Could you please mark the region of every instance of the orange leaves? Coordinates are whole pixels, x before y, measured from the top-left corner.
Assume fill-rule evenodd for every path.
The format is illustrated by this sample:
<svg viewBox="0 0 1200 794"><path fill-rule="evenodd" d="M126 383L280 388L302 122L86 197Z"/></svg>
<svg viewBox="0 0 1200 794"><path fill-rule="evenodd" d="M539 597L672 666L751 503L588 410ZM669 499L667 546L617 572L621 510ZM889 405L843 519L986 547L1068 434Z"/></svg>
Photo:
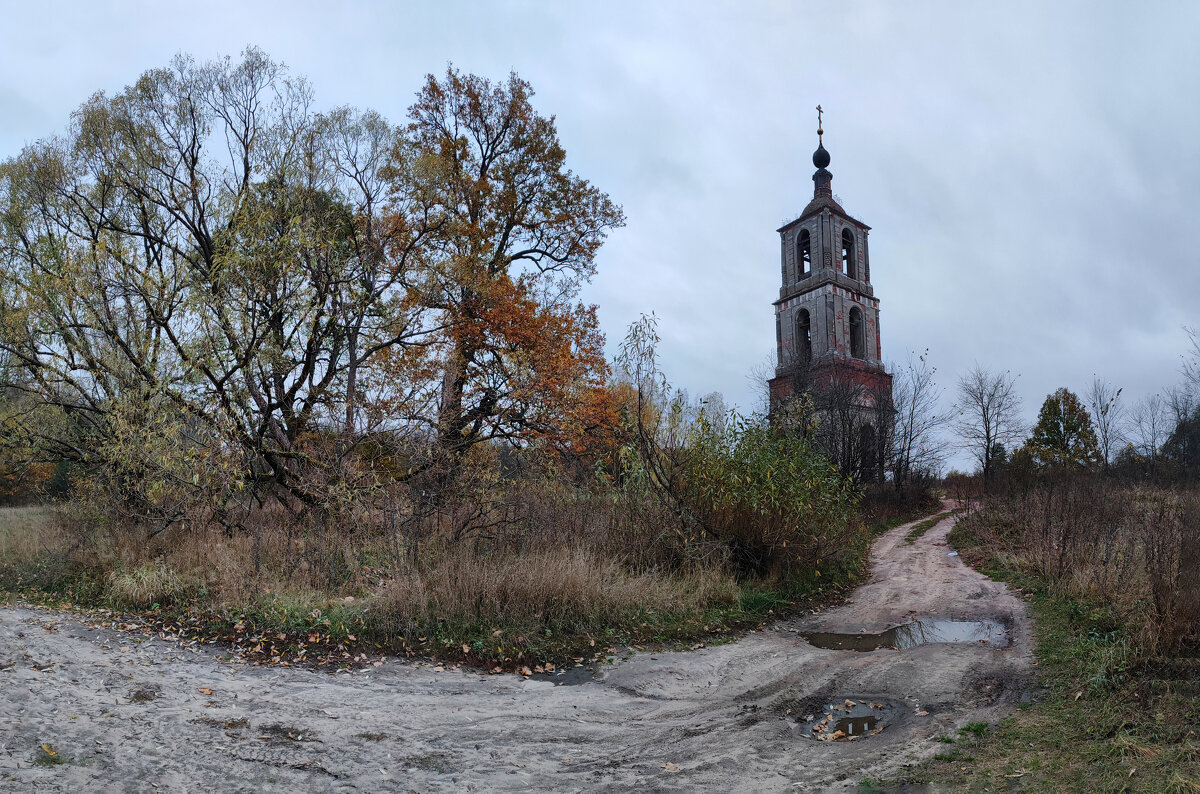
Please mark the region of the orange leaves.
<svg viewBox="0 0 1200 794"><path fill-rule="evenodd" d="M609 402L601 392L608 371L594 307L577 302L580 287L594 273L594 257L608 230L624 224L622 212L606 195L568 170L552 117L540 116L531 105L532 88L514 74L500 83L450 69L441 78L430 75L409 111L408 141L417 153L413 184L439 220L423 261L426 270L421 279L423 306L439 318L440 340L429 348L422 363L441 365L428 393L436 393L436 422L441 442L457 452L487 438L548 439L556 443L577 443L588 428L607 421ZM414 362L408 362L413 374L434 375Z"/></svg>

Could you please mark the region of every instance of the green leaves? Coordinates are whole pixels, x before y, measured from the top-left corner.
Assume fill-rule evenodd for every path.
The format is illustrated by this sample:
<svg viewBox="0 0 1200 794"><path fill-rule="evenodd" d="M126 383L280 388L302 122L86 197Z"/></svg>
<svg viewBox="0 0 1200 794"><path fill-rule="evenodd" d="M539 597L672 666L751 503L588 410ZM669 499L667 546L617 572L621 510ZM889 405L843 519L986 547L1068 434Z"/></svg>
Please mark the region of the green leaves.
<svg viewBox="0 0 1200 794"><path fill-rule="evenodd" d="M1073 468L1088 468L1099 464L1102 458L1090 414L1075 394L1066 388L1060 388L1045 399L1031 437L1026 442L1026 448L1037 465Z"/></svg>

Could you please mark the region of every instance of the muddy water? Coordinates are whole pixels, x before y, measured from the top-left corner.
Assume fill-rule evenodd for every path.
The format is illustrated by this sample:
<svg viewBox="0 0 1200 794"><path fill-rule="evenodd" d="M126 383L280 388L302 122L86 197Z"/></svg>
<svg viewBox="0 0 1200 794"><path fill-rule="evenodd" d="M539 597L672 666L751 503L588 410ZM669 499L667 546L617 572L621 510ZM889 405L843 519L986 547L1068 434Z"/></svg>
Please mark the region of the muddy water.
<svg viewBox="0 0 1200 794"><path fill-rule="evenodd" d="M990 620L962 621L938 619L923 619L901 624L879 633L861 633L809 632L800 635L814 647L833 650L872 651L881 648L903 649L938 643L952 643L975 644L992 648L1008 647L1010 641L1007 630L1000 622Z"/></svg>
<svg viewBox="0 0 1200 794"><path fill-rule="evenodd" d="M876 735L884 729L888 719L897 711L895 703L864 699L846 699L842 701L828 704L816 715L805 715L805 722L801 727L801 735L807 738L813 738L823 741L851 741Z"/></svg>
<svg viewBox="0 0 1200 794"><path fill-rule="evenodd" d="M573 686L596 682L598 670L590 666L577 666L558 670L553 672L535 673L528 677L533 680L548 681L557 686Z"/></svg>

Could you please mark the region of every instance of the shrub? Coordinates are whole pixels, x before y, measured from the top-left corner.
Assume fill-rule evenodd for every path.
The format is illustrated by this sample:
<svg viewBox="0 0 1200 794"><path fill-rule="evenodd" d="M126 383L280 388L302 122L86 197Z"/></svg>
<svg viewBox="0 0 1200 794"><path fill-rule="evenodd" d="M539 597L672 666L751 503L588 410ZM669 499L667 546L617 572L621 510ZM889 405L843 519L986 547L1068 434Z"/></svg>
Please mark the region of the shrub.
<svg viewBox="0 0 1200 794"><path fill-rule="evenodd" d="M858 496L850 480L839 475L830 463L803 438L774 429L761 419L745 419L733 411L719 424L702 413L697 420L691 441L695 453L689 457L683 479L685 499L707 535L728 545L734 564L742 575L773 576L835 564L847 553L862 547L866 534L855 512Z"/></svg>

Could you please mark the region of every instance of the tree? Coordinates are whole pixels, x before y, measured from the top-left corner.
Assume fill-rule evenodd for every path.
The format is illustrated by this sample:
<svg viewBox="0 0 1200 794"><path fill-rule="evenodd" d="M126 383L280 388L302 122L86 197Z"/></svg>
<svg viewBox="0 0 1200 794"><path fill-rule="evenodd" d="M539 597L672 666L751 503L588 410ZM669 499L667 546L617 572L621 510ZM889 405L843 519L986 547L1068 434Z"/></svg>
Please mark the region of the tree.
<svg viewBox="0 0 1200 794"><path fill-rule="evenodd" d="M1184 356L1183 371L1184 377L1197 401L1200 401L1200 330L1193 328L1186 329L1191 345L1191 350Z"/></svg>
<svg viewBox="0 0 1200 794"><path fill-rule="evenodd" d="M910 354L906 367L894 377L892 394L895 413L894 450L891 467L895 484L900 486L923 474L932 474L941 467L945 456L944 447L936 437L937 431L949 421L951 415L937 411L941 393L934 380L936 369L929 364L927 350L915 358Z"/></svg>
<svg viewBox="0 0 1200 794"><path fill-rule="evenodd" d="M1101 454L1089 413L1077 396L1067 388L1060 388L1046 398L1040 410L1037 423L1025 445L1037 466L1074 469L1087 468L1100 464Z"/></svg>
<svg viewBox="0 0 1200 794"><path fill-rule="evenodd" d="M126 504L126 513L164 529L198 504L222 517L268 495L315 514L377 491L381 482L452 470L473 443L498 438L574 443L611 412L595 309L576 300L607 231L623 221L610 199L567 170L552 120L532 112L529 86L514 75L503 86L450 71L443 83L431 77L411 110L412 124L398 129L371 111L313 112L311 90L260 51L249 48L240 60L198 64L183 55L112 97L98 94L80 109L67 135L37 143L0 168L0 381L28 396L35 407L0 427L7 451L31 450L44 461L75 461Z"/></svg>
<svg viewBox="0 0 1200 794"><path fill-rule="evenodd" d="M1129 417L1129 432L1137 443L1137 452L1151 460L1157 459L1162 446L1170 432L1171 425L1166 401L1157 393L1144 398L1134 405Z"/></svg>
<svg viewBox="0 0 1200 794"><path fill-rule="evenodd" d="M420 420L434 428L444 463L452 472L472 445L491 439L527 440L567 437L598 421L596 396L602 394L607 370L594 308L577 301L580 289L594 274L596 253L609 231L624 224L623 212L606 195L568 170L552 117L537 115L530 102L532 87L512 73L506 83L496 83L449 68L442 80L430 75L409 112L409 134L420 164L419 187L443 221L427 253L428 268L413 285L422 306L433 312L445 333L433 350L440 383L437 403Z"/></svg>
<svg viewBox="0 0 1200 794"><path fill-rule="evenodd" d="M1125 441L1125 406L1121 401L1122 389L1108 383L1095 375L1086 399L1093 420L1103 466L1106 470Z"/></svg>
<svg viewBox="0 0 1200 794"><path fill-rule="evenodd" d="M1196 409L1192 416L1180 421L1162 447L1162 454L1164 458L1180 468L1183 474L1194 477L1200 473L1200 409Z"/></svg>
<svg viewBox="0 0 1200 794"><path fill-rule="evenodd" d="M980 466L986 486L992 479L994 472L994 448L1008 446L1019 440L1024 431L1020 418L1020 397L1016 391L1016 378L1007 372L992 373L977 364L971 371L958 380L955 408L959 416L954 424L961 446L975 456Z"/></svg>
<svg viewBox="0 0 1200 794"><path fill-rule="evenodd" d="M125 494L139 515L161 514L169 523L189 501L217 493L219 513L238 492L275 488L310 507L350 474L346 454L354 444L323 444L320 439L341 424L353 434L357 393L388 388L391 361L400 351L427 346L435 339L427 310L410 300L407 287L422 245L440 218L401 175L411 171L395 130L376 115L339 111L326 117L312 113L309 87L253 47L238 61L198 64L180 55L169 69L151 70L117 96L96 95L80 109L67 136L35 144L0 168L0 310L5 320L2 346L29 390L59 419L22 422L17 436L34 434L44 452L106 471L110 489ZM385 202L380 182L385 151L389 156L391 197Z"/></svg>

